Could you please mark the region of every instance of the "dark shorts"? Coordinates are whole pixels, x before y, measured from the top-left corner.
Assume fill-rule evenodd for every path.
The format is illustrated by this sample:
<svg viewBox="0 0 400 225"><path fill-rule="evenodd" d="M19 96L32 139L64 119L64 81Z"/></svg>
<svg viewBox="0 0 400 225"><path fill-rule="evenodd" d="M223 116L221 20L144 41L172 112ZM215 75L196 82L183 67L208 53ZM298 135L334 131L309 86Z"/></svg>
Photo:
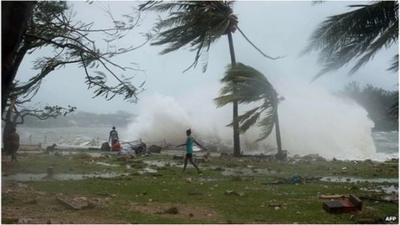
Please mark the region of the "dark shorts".
<svg viewBox="0 0 400 225"><path fill-rule="evenodd" d="M186 158L192 158L192 153L186 153Z"/></svg>

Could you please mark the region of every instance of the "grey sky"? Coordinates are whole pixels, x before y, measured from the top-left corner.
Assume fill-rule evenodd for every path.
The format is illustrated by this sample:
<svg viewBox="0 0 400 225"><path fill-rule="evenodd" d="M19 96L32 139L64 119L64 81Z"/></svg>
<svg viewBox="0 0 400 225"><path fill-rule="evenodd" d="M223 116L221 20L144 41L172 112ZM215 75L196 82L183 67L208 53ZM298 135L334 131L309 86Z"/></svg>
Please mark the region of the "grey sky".
<svg viewBox="0 0 400 225"><path fill-rule="evenodd" d="M250 46L238 32L233 35L237 61L250 65L263 72L273 84L277 85L278 92L285 79L298 80L310 80L321 68L317 62L317 54L299 56L300 51L307 45L308 39L314 29L327 17L348 10L346 6L355 2L326 2L322 4L313 5L309 2L261 2L235 2L234 9L239 19L239 26L248 36L255 43L268 54L274 56L287 56L283 59L272 61L264 58ZM141 94L142 98L156 93L179 98L189 92L218 86L226 66L230 61L227 37L223 37L211 47L208 59L208 69L206 73L201 73L201 65L196 69L181 73L185 68L192 63L194 53L184 49L165 55L158 54L162 48L148 45L137 50L114 59L119 64L128 65L132 62L137 63L145 72L135 72L136 77L133 81L136 85L146 80L145 91ZM79 110L94 112L113 112L117 110L123 110L133 112L137 111L137 106L126 102L117 97L111 101L107 101L100 97L93 99L93 93L84 83L84 71L76 66L68 66L63 69L55 71L44 80L40 90L35 98L35 102L63 105L69 104L77 106ZM392 57L398 51L398 46L393 46L387 50L383 50L371 61L350 77L347 74L348 68L327 74L310 85L322 86L331 90L336 90L340 89L349 82L355 80L363 84L369 84L391 90L397 89L398 81L398 74L386 71ZM107 27L111 22L103 9L110 8L114 16L131 13L137 2L95 2L90 5L85 2L68 2L76 12L76 19L88 22L95 22L97 27ZM128 36L120 41L119 46L139 45L143 39L139 33L150 31L157 15L148 12L144 16L140 27L130 32ZM43 49L25 58L17 76L18 79L26 79L33 73L31 62L37 57L44 54L49 50Z"/></svg>

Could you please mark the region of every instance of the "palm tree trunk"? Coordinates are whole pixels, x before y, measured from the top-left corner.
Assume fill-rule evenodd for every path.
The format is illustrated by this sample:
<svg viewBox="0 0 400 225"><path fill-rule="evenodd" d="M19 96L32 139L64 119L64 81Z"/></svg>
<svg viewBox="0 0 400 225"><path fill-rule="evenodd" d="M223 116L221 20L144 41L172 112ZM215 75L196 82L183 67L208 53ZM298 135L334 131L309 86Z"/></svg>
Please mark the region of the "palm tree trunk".
<svg viewBox="0 0 400 225"><path fill-rule="evenodd" d="M276 135L276 139L278 151L276 157L277 159L282 160L286 160L286 156L282 150L281 137L280 131L280 127L278 113L278 105L279 101L276 92L274 97L275 101L275 103L274 101L275 107L275 111L276 109L274 116L275 131Z"/></svg>
<svg viewBox="0 0 400 225"><path fill-rule="evenodd" d="M238 103L237 101L233 101L233 134L234 146L234 150L233 155L235 156L239 156L241 155L240 146L239 124L238 119ZM235 54L234 49L232 35L231 31L227 33L229 44L230 53L231 59L231 64L234 65L236 64ZM235 84L234 85L233 94L235 94L235 89L236 91Z"/></svg>
<svg viewBox="0 0 400 225"><path fill-rule="evenodd" d="M275 126L276 135L276 139L278 150L278 155L281 155L282 154L282 150L281 139L280 130L278 114L278 109L276 105L276 112L274 118L275 122L274 120Z"/></svg>

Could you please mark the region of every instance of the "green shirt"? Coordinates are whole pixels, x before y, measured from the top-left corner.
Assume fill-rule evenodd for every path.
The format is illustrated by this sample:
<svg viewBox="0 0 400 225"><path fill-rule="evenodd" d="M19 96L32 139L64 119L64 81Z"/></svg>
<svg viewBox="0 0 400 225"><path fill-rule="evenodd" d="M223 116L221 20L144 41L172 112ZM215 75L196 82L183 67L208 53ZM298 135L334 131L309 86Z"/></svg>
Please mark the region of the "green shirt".
<svg viewBox="0 0 400 225"><path fill-rule="evenodd" d="M189 136L188 136L186 140L186 153L188 154L192 154L193 152L193 137Z"/></svg>

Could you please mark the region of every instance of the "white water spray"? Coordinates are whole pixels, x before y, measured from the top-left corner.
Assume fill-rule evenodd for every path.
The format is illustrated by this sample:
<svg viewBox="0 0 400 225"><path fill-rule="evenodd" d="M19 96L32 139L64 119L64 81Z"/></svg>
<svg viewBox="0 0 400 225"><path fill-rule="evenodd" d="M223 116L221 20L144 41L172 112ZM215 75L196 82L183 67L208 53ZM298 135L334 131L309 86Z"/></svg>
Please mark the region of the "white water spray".
<svg viewBox="0 0 400 225"><path fill-rule="evenodd" d="M287 82L278 86L278 92L286 98L279 106L279 114L283 147L291 155L297 154L301 155L312 154L318 154L326 158L349 159L362 159L373 158L375 154L375 148L371 134L371 129L375 124L367 117L367 113L363 108L352 101L332 94L324 88L307 84L291 83ZM215 85L195 90L182 97L175 98L158 94L142 98L139 105L140 112L134 123L128 126L127 133L148 142L158 142L164 140L170 143L179 144L185 140L185 130L190 127L194 135L201 140L232 146L232 127L225 127L232 119L232 109L228 106L217 109L213 101L218 94L219 86ZM242 150L246 153L267 153L268 148L276 148L275 133L271 134L266 140L256 145L250 145L259 135L258 129L250 129L247 133L241 136ZM242 110L246 107L240 106Z"/></svg>

